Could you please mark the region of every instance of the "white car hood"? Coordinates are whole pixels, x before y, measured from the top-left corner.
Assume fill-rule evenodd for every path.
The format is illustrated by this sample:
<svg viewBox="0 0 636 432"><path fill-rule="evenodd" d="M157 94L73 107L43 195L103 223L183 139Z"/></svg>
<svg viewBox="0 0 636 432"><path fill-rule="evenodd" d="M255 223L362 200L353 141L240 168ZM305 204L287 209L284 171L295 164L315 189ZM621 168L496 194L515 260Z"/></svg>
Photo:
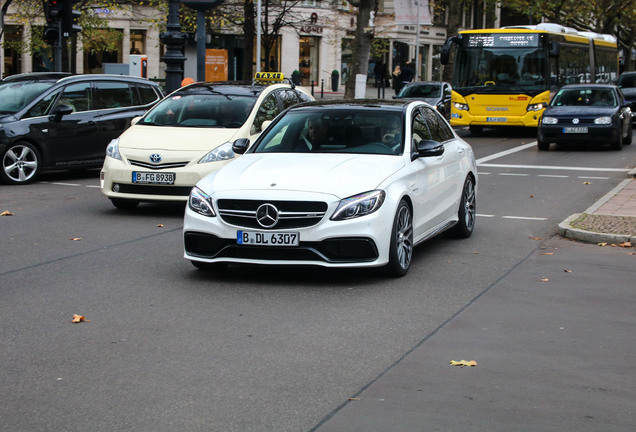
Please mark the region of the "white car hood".
<svg viewBox="0 0 636 432"><path fill-rule="evenodd" d="M133 125L124 132L120 137L120 148L159 150L198 151L211 150L226 142L230 141L237 132L237 129L214 128L199 128L177 127Z"/></svg>
<svg viewBox="0 0 636 432"><path fill-rule="evenodd" d="M381 182L405 165L402 156L338 154L257 154L249 153L230 163L217 172L203 179L198 186L208 193L223 193L236 190L284 190L331 194L341 198L376 189Z"/></svg>

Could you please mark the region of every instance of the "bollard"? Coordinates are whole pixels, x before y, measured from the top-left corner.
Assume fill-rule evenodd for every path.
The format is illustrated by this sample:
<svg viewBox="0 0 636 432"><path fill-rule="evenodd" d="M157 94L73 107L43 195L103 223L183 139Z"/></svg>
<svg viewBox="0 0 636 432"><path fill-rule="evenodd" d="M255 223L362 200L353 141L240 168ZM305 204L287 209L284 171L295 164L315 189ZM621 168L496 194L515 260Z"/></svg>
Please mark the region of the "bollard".
<svg viewBox="0 0 636 432"><path fill-rule="evenodd" d="M311 95L314 96L314 84L315 84L313 80L311 82Z"/></svg>
<svg viewBox="0 0 636 432"><path fill-rule="evenodd" d="M324 98L324 79L321 79L321 99Z"/></svg>

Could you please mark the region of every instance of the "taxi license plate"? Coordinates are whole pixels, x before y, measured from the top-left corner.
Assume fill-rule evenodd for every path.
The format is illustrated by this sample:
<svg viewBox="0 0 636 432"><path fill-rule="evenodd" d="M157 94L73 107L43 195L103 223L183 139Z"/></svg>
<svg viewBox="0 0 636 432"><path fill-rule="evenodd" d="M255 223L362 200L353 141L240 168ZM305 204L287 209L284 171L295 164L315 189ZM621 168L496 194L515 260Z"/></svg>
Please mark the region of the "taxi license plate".
<svg viewBox="0 0 636 432"><path fill-rule="evenodd" d="M507 122L507 118L505 117L487 117L487 122Z"/></svg>
<svg viewBox="0 0 636 432"><path fill-rule="evenodd" d="M279 232L266 232L244 231L237 231L237 244L242 245L271 246L299 246L299 232L287 232L283 233Z"/></svg>
<svg viewBox="0 0 636 432"><path fill-rule="evenodd" d="M175 178L175 173L166 173L144 172L132 172L132 183L155 184L165 184L170 185L174 184Z"/></svg>
<svg viewBox="0 0 636 432"><path fill-rule="evenodd" d="M586 127L564 127L562 131L564 133L588 133L588 128Z"/></svg>

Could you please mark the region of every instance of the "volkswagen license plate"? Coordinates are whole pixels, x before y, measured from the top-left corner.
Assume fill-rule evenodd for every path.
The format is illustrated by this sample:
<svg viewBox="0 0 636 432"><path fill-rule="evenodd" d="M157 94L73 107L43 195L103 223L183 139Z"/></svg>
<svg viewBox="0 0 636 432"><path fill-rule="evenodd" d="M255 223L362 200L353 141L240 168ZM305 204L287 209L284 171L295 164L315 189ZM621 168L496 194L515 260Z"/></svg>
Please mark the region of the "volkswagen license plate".
<svg viewBox="0 0 636 432"><path fill-rule="evenodd" d="M283 233L279 232L266 232L244 231L237 231L237 244L242 245L273 246L299 246L299 232L287 232Z"/></svg>
<svg viewBox="0 0 636 432"><path fill-rule="evenodd" d="M588 128L586 127L564 127L562 131L564 133L588 133Z"/></svg>
<svg viewBox="0 0 636 432"><path fill-rule="evenodd" d="M167 173L145 172L132 172L132 183L155 184L165 184L170 185L174 184L175 178L175 173Z"/></svg>

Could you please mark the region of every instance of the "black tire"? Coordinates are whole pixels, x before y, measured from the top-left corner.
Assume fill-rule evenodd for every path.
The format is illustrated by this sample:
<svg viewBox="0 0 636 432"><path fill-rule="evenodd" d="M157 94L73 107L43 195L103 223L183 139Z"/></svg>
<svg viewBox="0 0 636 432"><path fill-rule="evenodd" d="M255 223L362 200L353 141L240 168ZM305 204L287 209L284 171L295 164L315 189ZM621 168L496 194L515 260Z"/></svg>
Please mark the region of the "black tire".
<svg viewBox="0 0 636 432"><path fill-rule="evenodd" d="M631 121L628 129L628 133L627 135L623 140L623 145L629 145L632 143L633 139L633 126Z"/></svg>
<svg viewBox="0 0 636 432"><path fill-rule="evenodd" d="M622 148L623 143L622 130L622 124L620 128L619 127L619 132L617 137L614 141L610 143L610 148L611 150L620 151Z"/></svg>
<svg viewBox="0 0 636 432"><path fill-rule="evenodd" d="M7 147L0 157L1 165L0 174L0 178L4 183L18 185L27 184L35 180L41 171L42 163L40 154L36 147L29 143L23 141L19 141Z"/></svg>
<svg viewBox="0 0 636 432"><path fill-rule="evenodd" d="M458 212L458 223L448 231L448 236L456 238L469 238L474 230L476 218L476 197L475 184L473 179L470 175L465 181L462 192L462 195Z"/></svg>
<svg viewBox="0 0 636 432"><path fill-rule="evenodd" d="M139 202L138 201L123 199L119 199L111 198L111 201L114 206L119 209L124 210L132 210L136 208L139 204Z"/></svg>
<svg viewBox="0 0 636 432"><path fill-rule="evenodd" d="M389 276L396 277L402 277L408 272L411 263L413 250L413 239L412 212L410 207L405 200L401 200L398 206L392 227L389 254L389 262L386 266L386 271Z"/></svg>
<svg viewBox="0 0 636 432"><path fill-rule="evenodd" d="M550 143L539 139L537 141L537 146L540 151L548 151L550 146Z"/></svg>
<svg viewBox="0 0 636 432"><path fill-rule="evenodd" d="M470 131L472 135L480 135L483 131L483 126L475 126L471 125L470 127L469 125L469 131Z"/></svg>

